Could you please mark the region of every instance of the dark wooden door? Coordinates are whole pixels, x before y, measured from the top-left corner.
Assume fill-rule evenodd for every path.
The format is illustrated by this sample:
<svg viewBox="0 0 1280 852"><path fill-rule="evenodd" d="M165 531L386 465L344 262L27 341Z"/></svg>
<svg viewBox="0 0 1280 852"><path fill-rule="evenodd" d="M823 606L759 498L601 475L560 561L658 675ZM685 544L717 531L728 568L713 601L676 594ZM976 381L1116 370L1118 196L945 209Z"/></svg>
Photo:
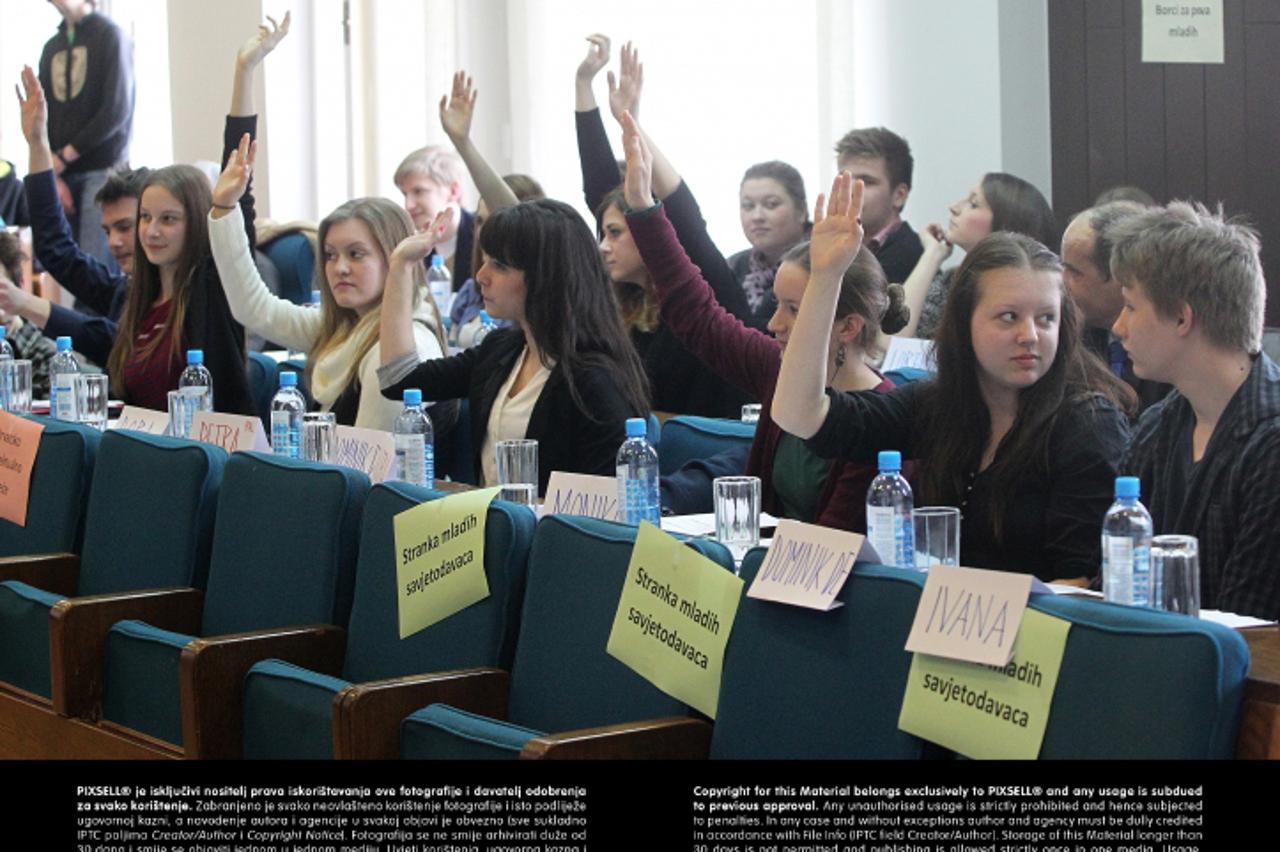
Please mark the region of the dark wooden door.
<svg viewBox="0 0 1280 852"><path fill-rule="evenodd" d="M1280 280L1280 91L1280 0L1224 0L1225 64L1217 65L1141 63L1141 0L1048 0L1050 59L1053 200L1059 223L1090 205L1100 192L1118 184L1138 185L1160 201L1192 199L1214 206L1220 202L1229 215L1244 215L1262 233L1264 266L1268 283L1268 325L1280 325L1280 304L1275 283Z"/></svg>

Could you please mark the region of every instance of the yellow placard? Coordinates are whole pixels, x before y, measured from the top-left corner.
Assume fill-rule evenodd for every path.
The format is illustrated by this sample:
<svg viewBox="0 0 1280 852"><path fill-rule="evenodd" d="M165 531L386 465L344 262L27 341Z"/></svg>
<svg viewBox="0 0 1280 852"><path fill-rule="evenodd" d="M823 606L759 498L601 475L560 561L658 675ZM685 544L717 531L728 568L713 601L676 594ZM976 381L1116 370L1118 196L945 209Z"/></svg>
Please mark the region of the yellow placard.
<svg viewBox="0 0 1280 852"><path fill-rule="evenodd" d="M968 757L982 759L1036 759L1039 754L1071 623L1029 608L1024 613L1009 662L1003 666L989 666L915 653L910 670L899 720L900 729L953 750Z"/></svg>
<svg viewBox="0 0 1280 852"><path fill-rule="evenodd" d="M399 636L403 639L487 597L490 593L484 568L484 548L487 511L499 488L467 491L424 503L400 513L393 518L399 610Z"/></svg>
<svg viewBox="0 0 1280 852"><path fill-rule="evenodd" d="M716 714L724 653L744 584L738 577L647 522L641 523L606 651L662 691L714 718Z"/></svg>

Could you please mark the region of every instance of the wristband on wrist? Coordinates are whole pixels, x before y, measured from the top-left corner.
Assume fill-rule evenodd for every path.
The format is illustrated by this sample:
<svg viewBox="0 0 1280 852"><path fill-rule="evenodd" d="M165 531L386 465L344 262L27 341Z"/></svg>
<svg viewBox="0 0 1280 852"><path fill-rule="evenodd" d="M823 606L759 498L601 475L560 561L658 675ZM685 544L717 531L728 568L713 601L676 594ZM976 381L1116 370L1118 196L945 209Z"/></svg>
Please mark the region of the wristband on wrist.
<svg viewBox="0 0 1280 852"><path fill-rule="evenodd" d="M237 205L222 205L212 201L211 206L216 209L231 211L235 209Z"/></svg>

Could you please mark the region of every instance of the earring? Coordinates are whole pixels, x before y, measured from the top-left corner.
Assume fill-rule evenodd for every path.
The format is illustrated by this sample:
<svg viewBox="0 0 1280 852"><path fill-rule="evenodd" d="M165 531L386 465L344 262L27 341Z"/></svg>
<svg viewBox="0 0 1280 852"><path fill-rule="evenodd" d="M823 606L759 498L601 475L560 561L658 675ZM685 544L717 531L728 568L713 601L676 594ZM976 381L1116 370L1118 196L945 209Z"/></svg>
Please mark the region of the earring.
<svg viewBox="0 0 1280 852"><path fill-rule="evenodd" d="M837 350L835 354L835 366L837 371L844 366L846 359L845 347L842 344Z"/></svg>

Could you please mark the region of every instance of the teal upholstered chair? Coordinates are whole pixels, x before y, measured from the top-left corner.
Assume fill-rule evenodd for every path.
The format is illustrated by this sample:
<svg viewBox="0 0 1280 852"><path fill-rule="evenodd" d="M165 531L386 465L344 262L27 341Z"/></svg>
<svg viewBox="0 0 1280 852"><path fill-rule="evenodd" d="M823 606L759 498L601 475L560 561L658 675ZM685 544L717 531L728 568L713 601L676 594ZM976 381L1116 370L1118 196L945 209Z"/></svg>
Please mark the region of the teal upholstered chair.
<svg viewBox="0 0 1280 852"><path fill-rule="evenodd" d="M83 521L95 456L102 433L96 429L41 417L30 418L44 426L36 458L32 468L28 501L29 509L25 525L21 526L0 518L0 562L5 557L45 554L79 553ZM0 577L7 576L1 566Z"/></svg>
<svg viewBox="0 0 1280 852"><path fill-rule="evenodd" d="M275 656L307 664L316 655L340 648L351 606L360 517L369 487L368 477L357 470L237 451L227 462L220 496L206 595L174 593L173 604L185 611L166 626L124 615L107 631L103 670L102 715L105 735L126 736L132 731L185 750L188 756L227 756L227 742L240 742L241 688L244 674L255 660Z"/></svg>
<svg viewBox="0 0 1280 852"><path fill-rule="evenodd" d="M662 426L659 448L660 472L664 475L672 473L691 460L706 458L737 446L749 446L754 438L756 424L726 419L680 415L669 418Z"/></svg>
<svg viewBox="0 0 1280 852"><path fill-rule="evenodd" d="M344 723L368 741L376 730L388 727L360 717L358 702L343 702L343 719L335 718L335 698L353 684L475 666L510 667L513 658L528 559L536 518L526 507L497 500L490 505L486 521L484 567L490 592L489 597L403 640L399 635L397 580L393 517L414 506L446 495L396 481L373 487L364 512L354 600L345 654L329 672L312 671L281 660L267 660L254 665L245 680L244 725L244 756L251 758L333 758L334 725ZM411 707L389 716L390 758L395 756L394 742L398 724Z"/></svg>
<svg viewBox="0 0 1280 852"><path fill-rule="evenodd" d="M1038 596L1032 599L1032 608L1072 622L1040 756L1044 759L1226 759L1234 756L1249 659L1247 646L1237 630L1181 615L1118 605L1087 598Z"/></svg>
<svg viewBox="0 0 1280 852"><path fill-rule="evenodd" d="M636 528L575 516L548 516L541 520L534 538L516 655L509 675L494 670L439 678L442 698L407 717L401 729L401 755L406 758L511 758L541 754L545 746L561 737L573 739L584 735L581 729L663 717L678 717L657 741L679 743L691 709L662 692L605 652L635 539ZM733 562L727 550L716 542L700 539L688 543L729 571ZM476 689L464 697L463 682L468 679ZM706 723L695 722L701 736L705 737ZM457 686L457 699L446 693Z"/></svg>
<svg viewBox="0 0 1280 852"><path fill-rule="evenodd" d="M897 386L900 386L911 382L925 380L933 377L933 373L917 367L902 367L892 370L886 371L884 375Z"/></svg>
<svg viewBox="0 0 1280 852"><path fill-rule="evenodd" d="M102 435L89 499L84 536L84 550L73 590L50 589L37 582L0 582L0 680L45 698L51 698L49 618L54 605L70 595L98 595L164 587L203 587L208 566L217 494L226 458L225 452L214 446L120 430ZM70 438L74 456L88 445L76 429L51 427L46 430L50 438Z"/></svg>
<svg viewBox="0 0 1280 852"><path fill-rule="evenodd" d="M941 756L942 750L898 729L898 718L912 655L903 649L919 602L921 589L916 572L880 566L858 565L836 598L845 605L826 613L742 596L726 653L717 715L711 741L710 757L730 759L916 759ZM757 547L743 559L741 577L750 586L767 550Z"/></svg>

